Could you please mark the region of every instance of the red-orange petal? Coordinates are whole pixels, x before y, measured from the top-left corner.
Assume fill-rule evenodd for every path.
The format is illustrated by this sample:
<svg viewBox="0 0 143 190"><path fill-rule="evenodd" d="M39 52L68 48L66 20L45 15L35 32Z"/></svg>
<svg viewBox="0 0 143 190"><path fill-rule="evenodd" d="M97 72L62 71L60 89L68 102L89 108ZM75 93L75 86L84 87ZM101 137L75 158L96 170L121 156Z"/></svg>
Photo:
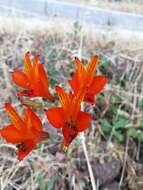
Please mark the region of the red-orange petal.
<svg viewBox="0 0 143 190"><path fill-rule="evenodd" d="M92 93L90 94L95 94L95 95L101 92L103 89L105 85L108 81L108 79L103 75L98 75L94 77L92 82L88 90L89 94Z"/></svg>
<svg viewBox="0 0 143 190"><path fill-rule="evenodd" d="M52 108L48 109L47 111L45 111L47 118L49 121L53 126L53 127L58 128L62 128L64 123L64 112L63 108Z"/></svg>
<svg viewBox="0 0 143 190"><path fill-rule="evenodd" d="M94 99L95 95L93 92L92 94L88 92L85 94L84 101L93 105L95 102L95 97Z"/></svg>
<svg viewBox="0 0 143 190"><path fill-rule="evenodd" d="M79 82L77 73L75 73L72 78L73 79L69 80L69 83L72 89L76 94L80 86L80 82Z"/></svg>
<svg viewBox="0 0 143 190"><path fill-rule="evenodd" d="M8 142L11 143L15 144L23 142L24 139L23 134L18 131L14 126L15 125L10 125L6 126L2 129L0 131L1 136Z"/></svg>
<svg viewBox="0 0 143 190"><path fill-rule="evenodd" d="M77 116L80 110L82 101L84 100L84 91L82 92L83 91L78 91L75 95L75 92L72 96L72 100L70 106L70 110L68 111L71 111L67 113L71 113L74 119L76 119Z"/></svg>
<svg viewBox="0 0 143 190"><path fill-rule="evenodd" d="M15 128L16 128L21 131L24 131L25 129L25 123L24 122L19 115L16 110L12 107L10 103L6 103L5 106L6 112L7 110L8 115L10 118L12 123L14 124Z"/></svg>
<svg viewBox="0 0 143 190"><path fill-rule="evenodd" d="M31 97L31 95L28 95L30 94L26 91L27 92L18 92L16 95L20 97L22 96L26 96Z"/></svg>
<svg viewBox="0 0 143 190"><path fill-rule="evenodd" d="M99 75L100 76L95 76L93 79L91 84L88 88L85 95L84 100L86 102L91 103L89 104L94 104L94 99L95 95L96 95L102 91L104 87L108 80L107 79L105 76Z"/></svg>
<svg viewBox="0 0 143 190"><path fill-rule="evenodd" d="M33 109L27 108L24 110L24 120L27 125L27 129L32 130L33 129L38 131L42 131L43 127L42 123L38 116L31 110Z"/></svg>
<svg viewBox="0 0 143 190"><path fill-rule="evenodd" d="M19 161L23 160L23 158L29 154L36 146L37 142L36 140L28 140L26 141L25 141L20 144L19 143L18 152L18 159Z"/></svg>
<svg viewBox="0 0 143 190"><path fill-rule="evenodd" d="M69 127L68 127L65 125L62 129L63 134L64 138L64 146L67 147L69 146L71 142L75 139L78 134L78 131L76 131L72 129Z"/></svg>
<svg viewBox="0 0 143 190"><path fill-rule="evenodd" d="M81 88L83 84L86 74L86 71L82 62L76 57L75 60L75 62L77 66L76 71L73 75L71 80L69 82L71 86L71 87L75 93L80 89L78 88Z"/></svg>
<svg viewBox="0 0 143 190"><path fill-rule="evenodd" d="M30 54L28 51L26 54L25 52L24 65L24 69L25 73L28 77L28 78L33 80L33 77L32 79L33 76L32 77L33 74L33 69L30 58Z"/></svg>
<svg viewBox="0 0 143 190"><path fill-rule="evenodd" d="M33 84L33 87L35 95L38 96L46 98L50 100L53 100L53 98L48 88L48 75L46 73L42 64L39 64L39 57L38 55L39 54L35 55L34 60L33 70L35 81Z"/></svg>
<svg viewBox="0 0 143 190"><path fill-rule="evenodd" d="M56 86L56 91L58 94L60 102L63 107L63 108L66 112L68 108L69 110L70 101L70 97L60 86Z"/></svg>
<svg viewBox="0 0 143 190"><path fill-rule="evenodd" d="M90 60L87 66L87 79L93 77L96 69L96 67L99 62L99 60L97 55L94 55Z"/></svg>
<svg viewBox="0 0 143 190"><path fill-rule="evenodd" d="M35 72L33 72L35 76L35 79L39 79L40 75L39 68L39 57L37 53L34 58L33 71ZM42 76L41 75L41 77L42 77Z"/></svg>
<svg viewBox="0 0 143 190"><path fill-rule="evenodd" d="M41 131L39 134L39 140L38 138L39 142L47 139L48 137L49 139L49 133L45 132L46 131Z"/></svg>
<svg viewBox="0 0 143 190"><path fill-rule="evenodd" d="M77 71L78 79L80 80L84 77L82 76L86 74L86 71L83 63L76 57L75 60L75 62L77 66L76 73Z"/></svg>
<svg viewBox="0 0 143 190"><path fill-rule="evenodd" d="M42 86L43 89L43 93L45 97L46 98L52 101L53 100L53 96L51 94L49 90L48 77L48 76L45 71L43 65L39 65L39 71L41 78L40 79Z"/></svg>
<svg viewBox="0 0 143 190"><path fill-rule="evenodd" d="M27 76L26 77L25 73L22 72L17 69L15 69L12 73L12 78L15 83L19 86L23 88L27 88L29 84L29 82Z"/></svg>
<svg viewBox="0 0 143 190"><path fill-rule="evenodd" d="M37 83L36 81L35 84L33 86L33 91L32 96L37 96L49 99L51 102L53 99L53 98L49 91L48 86L44 86L41 77L38 81L37 79Z"/></svg>
<svg viewBox="0 0 143 190"><path fill-rule="evenodd" d="M87 129L88 128L90 123L91 123L92 119L92 118L88 113L80 111L77 118L76 123L76 127L78 132L81 132Z"/></svg>

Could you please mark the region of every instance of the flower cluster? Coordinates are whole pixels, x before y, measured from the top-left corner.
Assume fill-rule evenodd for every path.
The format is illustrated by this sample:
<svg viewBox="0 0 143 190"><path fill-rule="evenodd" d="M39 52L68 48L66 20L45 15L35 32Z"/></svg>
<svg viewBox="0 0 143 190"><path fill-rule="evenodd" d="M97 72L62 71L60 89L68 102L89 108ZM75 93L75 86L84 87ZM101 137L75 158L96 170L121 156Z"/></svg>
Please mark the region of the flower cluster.
<svg viewBox="0 0 143 190"><path fill-rule="evenodd" d="M102 75L95 75L95 71L99 61L98 57L96 55L92 57L87 65L84 65L77 57L75 58L76 70L71 79L69 83L71 87L71 92L67 93L60 86L56 86L55 89L60 101L61 107L54 107L47 109L43 109L46 115L48 120L53 127L62 129L61 130L64 138L63 143L65 147L68 147L70 144L76 137L79 133L87 129L92 120L92 118L90 114L81 110L81 105L84 101L90 104L94 104L94 98L98 93L102 91L104 87L107 82L107 78ZM14 109L10 103L6 103L5 108L12 123L6 126L5 126L0 130L0 134L7 142L15 144L18 150L18 160L22 160L26 156L35 148L38 143L48 138L49 134L43 130L43 126L41 121L37 115L33 111L29 106L24 109L23 117L19 116L18 112ZM33 64L31 63L30 56L29 52L26 52L24 60L24 70L23 72L16 68L12 73L12 78L16 85L22 88L23 90L17 93L17 96L37 97L41 97L49 101L54 101L54 96L50 93L49 88L48 81L48 77L44 69L44 65L39 62L39 56L35 55L34 59Z"/></svg>

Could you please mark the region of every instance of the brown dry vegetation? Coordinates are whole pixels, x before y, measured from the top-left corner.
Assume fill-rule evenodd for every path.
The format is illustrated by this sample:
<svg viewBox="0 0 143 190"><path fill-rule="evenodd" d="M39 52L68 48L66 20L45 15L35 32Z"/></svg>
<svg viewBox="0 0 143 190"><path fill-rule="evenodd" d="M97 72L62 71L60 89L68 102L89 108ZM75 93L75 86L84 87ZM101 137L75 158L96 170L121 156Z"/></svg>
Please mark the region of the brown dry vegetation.
<svg viewBox="0 0 143 190"><path fill-rule="evenodd" d="M1 17L0 36L0 83L1 87L0 94L0 113L1 127L9 122L3 108L5 102L10 101L21 112L23 109L20 102L15 96L16 88L12 82L10 76L10 71L15 67L22 68L23 62L23 55L28 50L33 54L38 51L46 60L46 67L49 74L50 83L52 89L54 84L61 83L68 87L66 80L69 79L74 67L73 57L80 54L85 62L95 53L100 56L101 64L98 71L106 74L109 79L109 83L97 101L93 108L87 106L86 108L94 117L93 125L85 132L85 140L91 165L93 169L94 176L96 180L97 188L102 190L106 188L116 190L120 184L123 190L143 190L143 169L142 165L143 159L142 144L141 140L134 139L126 134L126 128L138 128L143 114L142 110L138 106L138 102L143 99L143 86L142 82L143 74L143 46L143 39L141 34L124 31L114 30L98 30L91 26L87 26L65 22L59 22L58 20L40 21L35 19L27 21L21 20L14 18L10 19ZM25 159L19 163L16 158L16 151L15 146L8 144L1 139L0 142L0 190L66 190L70 189L81 190L90 190L92 189L82 144L80 142L80 137L75 140L66 153L62 151L61 146L62 138L60 133L49 125L44 116L37 112L42 118L45 128L51 135L52 139L40 145ZM112 119L112 109L117 109L113 117L124 116L128 119L128 124L122 126L124 139L123 142L117 142L113 134L114 128L107 135L102 128L100 120L105 118L110 122ZM112 97L117 97L114 101L112 103ZM122 87L121 82L125 83ZM41 101L40 98L35 101Z"/></svg>

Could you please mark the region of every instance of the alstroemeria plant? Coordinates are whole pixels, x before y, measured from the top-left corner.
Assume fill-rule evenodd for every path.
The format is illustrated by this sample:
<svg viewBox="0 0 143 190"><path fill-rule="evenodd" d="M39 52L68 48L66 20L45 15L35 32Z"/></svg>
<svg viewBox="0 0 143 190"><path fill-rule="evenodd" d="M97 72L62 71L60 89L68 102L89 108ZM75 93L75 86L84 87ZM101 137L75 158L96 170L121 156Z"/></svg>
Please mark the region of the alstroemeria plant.
<svg viewBox="0 0 143 190"><path fill-rule="evenodd" d="M104 87L107 82L107 78L102 75L96 75L95 71L99 61L98 56L94 55L91 59L87 65L85 65L77 58L75 58L75 62L77 66L76 70L71 80L69 81L73 92L66 93L64 89L59 86L55 88L60 101L61 107L44 108L44 110L48 120L54 128L58 128L62 130L64 146L68 147L72 141L76 138L79 133L85 131L91 123L92 119L91 115L81 110L81 105L84 101L89 103L94 104L94 98L98 93L102 91ZM24 112L22 117L18 114L16 110L12 107L10 103L6 103L5 108L8 114L11 121L11 124L4 126L0 131L1 137L5 139L9 143L16 144L18 151L18 160L22 160L26 156L35 148L37 144L43 140L47 139L49 136L48 132L43 131L43 126L41 121L38 116L34 113L30 107L25 108ZM35 55L33 64L31 63L30 56L29 52L26 52L24 60L24 71L20 71L19 69L15 69L12 73L12 79L17 85L23 89L22 91L17 93L18 96L37 97L41 97L47 100L53 101L54 99L49 90L48 77L44 69L43 64L40 64L38 55Z"/></svg>
<svg viewBox="0 0 143 190"><path fill-rule="evenodd" d="M52 100L53 98L50 92L49 93L48 82L48 77L44 69L43 64L40 64L38 54L36 54L34 58L34 62L32 65L30 58L30 54L28 51L25 55L24 62L24 72L23 72L18 69L14 69L12 76L13 81L19 86L25 90L17 94L19 96L39 97L48 98L46 99Z"/></svg>
<svg viewBox="0 0 143 190"><path fill-rule="evenodd" d="M71 86L74 93L79 93L77 92L82 91L84 94L84 101L89 103L94 104L94 99L95 95L96 95L102 91L104 87L107 82L108 81L106 77L102 75L95 75L96 68L99 62L99 59L97 55L94 55L90 60L87 65L84 65L76 56L75 61L77 67L76 71L73 76L71 80L69 82Z"/></svg>
<svg viewBox="0 0 143 190"><path fill-rule="evenodd" d="M64 138L64 146L69 146L69 145L72 141L78 134L80 132L84 131L89 125L92 119L90 115L88 113L81 111L81 102L83 101L84 95L84 94L80 92L76 94L67 94L61 87L57 86L56 89L57 94L58 94L60 102L62 106L62 107L49 108L46 112L47 117L52 126L56 128L61 128Z"/></svg>
<svg viewBox="0 0 143 190"><path fill-rule="evenodd" d="M49 135L48 134L48 133L43 131L43 127L41 122L39 118L30 108L26 108L24 111L23 117L20 117L16 110L8 103L6 103L5 106L5 108L11 121L11 124L4 126L0 131L1 136L8 142L11 143L16 144L16 145L18 149L18 160L21 160L35 148L37 144L43 140L47 139Z"/></svg>

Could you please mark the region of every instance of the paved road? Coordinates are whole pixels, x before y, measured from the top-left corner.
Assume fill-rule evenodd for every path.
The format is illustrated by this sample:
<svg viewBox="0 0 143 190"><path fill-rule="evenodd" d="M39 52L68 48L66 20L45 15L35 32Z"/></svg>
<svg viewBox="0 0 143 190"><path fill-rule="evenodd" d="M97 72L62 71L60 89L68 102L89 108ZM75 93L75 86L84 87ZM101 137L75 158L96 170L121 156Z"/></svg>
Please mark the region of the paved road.
<svg viewBox="0 0 143 190"><path fill-rule="evenodd" d="M129 30L134 31L143 31L143 15L139 15L129 13L125 13L118 11L111 11L99 8L94 7L90 7L83 5L71 3L67 3L54 0L0 0L0 12L7 12L8 14L13 13L13 12L19 16L30 17L37 16L42 18L43 17L53 17L51 16L65 18L72 20L83 21L89 23L95 24L97 26L104 27L108 26L117 27L121 29Z"/></svg>

